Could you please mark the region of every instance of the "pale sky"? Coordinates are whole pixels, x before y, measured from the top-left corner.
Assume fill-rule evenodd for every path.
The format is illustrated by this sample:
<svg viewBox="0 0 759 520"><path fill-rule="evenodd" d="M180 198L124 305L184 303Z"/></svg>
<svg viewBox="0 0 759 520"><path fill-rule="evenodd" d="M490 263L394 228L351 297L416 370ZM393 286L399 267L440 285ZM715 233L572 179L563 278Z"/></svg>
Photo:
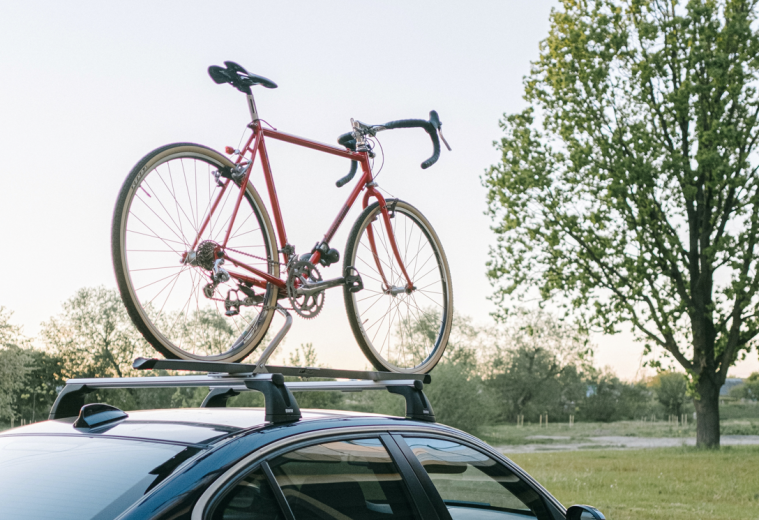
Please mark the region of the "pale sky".
<svg viewBox="0 0 759 520"><path fill-rule="evenodd" d="M433 224L443 243L451 265L456 311L487 325L493 306L486 298L492 291L484 273L489 244L494 243L479 175L499 158L491 142L501 137L497 122L503 113L523 109L522 78L538 54L538 43L547 35L549 11L555 2L547 0L509 0L469 3L449 1L325 2L168 2L6 1L0 21L0 147L5 162L0 183L0 273L0 304L15 312L14 319L30 336L37 333L41 322L60 312L60 304L83 286L115 286L110 253L110 227L113 207L120 185L134 164L149 151L170 142L197 142L216 149L237 145L249 118L242 94L226 85L216 86L207 75L207 66L231 60L280 84L278 90L255 89L260 116L280 130L331 144L349 128L350 117L376 124L400 118L427 118L431 108L438 111L453 152L444 151L439 163L425 171L418 164L430 155L430 144L425 132L400 131L381 134L386 162L378 181L385 190L417 206ZM271 160L290 241L303 253L321 237L349 192L333 184L349 170L346 161L270 141ZM282 352L309 341L315 344L320 360L334 367L363 368L367 364L352 338L339 289L328 292L322 316L308 322L297 317ZM642 348L624 334L612 337L596 336L598 366L610 366L625 380L637 375ZM341 251L357 212L355 207L331 244ZM756 352L730 373L742 377L759 369ZM339 266L322 271L325 278L339 276Z"/></svg>

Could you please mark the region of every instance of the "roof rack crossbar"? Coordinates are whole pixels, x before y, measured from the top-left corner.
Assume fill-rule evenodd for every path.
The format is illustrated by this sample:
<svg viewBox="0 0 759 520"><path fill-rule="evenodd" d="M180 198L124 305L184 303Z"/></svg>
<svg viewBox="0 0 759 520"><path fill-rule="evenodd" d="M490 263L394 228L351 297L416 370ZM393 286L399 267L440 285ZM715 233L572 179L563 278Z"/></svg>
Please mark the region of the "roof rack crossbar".
<svg viewBox="0 0 759 520"><path fill-rule="evenodd" d="M139 357L134 361L133 368L140 370L156 370L161 369L168 370L231 374L279 373L286 376L312 378L356 379L378 381L403 380L418 380L426 384L431 382L430 374L414 374L374 371L364 371L309 367L296 367L272 365L262 365L263 370L257 370L257 366L249 364L200 361L190 360L170 360Z"/></svg>
<svg viewBox="0 0 759 520"><path fill-rule="evenodd" d="M333 391L352 392L383 389L404 397L406 401L406 418L434 422L435 418L430 404L423 392L424 383L430 383L430 375L327 369L310 367L262 366L266 372L256 370L256 366L238 364L177 360L166 360L139 358L134 361L134 368L142 370L158 369L209 372L201 375L112 378L70 379L59 395L50 412L50 419L77 416L84 404L86 394L98 390L124 388L208 387L210 391L203 402L202 407L225 407L228 399L245 391L255 390L264 393L266 412L266 420L275 423L295 421L301 418L299 407L292 393L306 391ZM314 377L346 380L284 382L284 375L306 378Z"/></svg>

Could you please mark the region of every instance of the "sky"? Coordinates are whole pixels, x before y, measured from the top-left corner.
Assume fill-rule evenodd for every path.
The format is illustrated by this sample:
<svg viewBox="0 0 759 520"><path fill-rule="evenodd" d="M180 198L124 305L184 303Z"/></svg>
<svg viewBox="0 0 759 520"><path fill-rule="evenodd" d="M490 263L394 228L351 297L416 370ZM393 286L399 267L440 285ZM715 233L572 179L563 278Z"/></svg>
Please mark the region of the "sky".
<svg viewBox="0 0 759 520"><path fill-rule="evenodd" d="M499 117L523 109L522 80L547 33L550 9L557 3L549 0L342 2L243 2L219 1L45 2L5 2L0 28L0 144L5 166L0 174L0 304L15 312L13 320L32 336L81 286L115 286L110 251L110 228L113 208L121 183L136 162L153 149L170 142L196 142L218 149L237 145L249 118L243 95L227 85L215 85L207 75L207 66L231 60L278 83L279 89L254 89L260 116L281 131L329 143L350 129L350 117L374 124L402 118L427 118L429 110L438 110L452 152L444 151L437 165L422 171L418 164L430 155L430 141L424 132L403 131L380 134L386 162L377 182L388 192L417 206L434 226L445 247L452 273L456 311L485 326L490 323L492 289L485 275L488 247L494 243L480 176L500 158L492 143L500 137ZM269 141L270 157L290 242L306 252L322 236L349 193L333 184L349 170L345 160ZM285 353L306 342L313 342L320 360L335 368L364 368L367 364L350 333L340 290L327 292L325 308L315 321L297 318L281 350ZM609 366L627 380L641 376L641 347L628 332L613 336L594 335L597 366ZM331 245L342 251L358 207L350 212ZM741 378L759 369L756 352L729 372ZM323 271L324 278L339 276L339 264Z"/></svg>

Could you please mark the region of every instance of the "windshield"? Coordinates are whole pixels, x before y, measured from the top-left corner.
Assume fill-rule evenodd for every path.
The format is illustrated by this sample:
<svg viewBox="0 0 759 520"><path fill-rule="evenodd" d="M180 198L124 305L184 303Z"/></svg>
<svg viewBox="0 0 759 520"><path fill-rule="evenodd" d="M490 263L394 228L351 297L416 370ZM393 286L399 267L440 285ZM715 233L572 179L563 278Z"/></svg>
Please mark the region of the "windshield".
<svg viewBox="0 0 759 520"><path fill-rule="evenodd" d="M0 436L0 501L5 518L73 520L98 520L113 519L169 475L183 462L199 452L198 448L169 444L106 438L51 436Z"/></svg>

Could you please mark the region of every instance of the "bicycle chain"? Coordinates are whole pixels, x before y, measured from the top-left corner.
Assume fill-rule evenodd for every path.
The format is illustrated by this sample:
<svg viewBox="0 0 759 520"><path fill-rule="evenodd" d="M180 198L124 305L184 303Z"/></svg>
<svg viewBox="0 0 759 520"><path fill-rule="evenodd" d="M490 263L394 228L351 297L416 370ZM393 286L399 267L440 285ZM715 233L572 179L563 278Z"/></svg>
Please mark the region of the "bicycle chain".
<svg viewBox="0 0 759 520"><path fill-rule="evenodd" d="M286 266L286 264L282 262L269 260L270 259L247 253L242 251L227 247L225 250L230 251L259 260L266 262L269 264L276 264L282 266Z"/></svg>

